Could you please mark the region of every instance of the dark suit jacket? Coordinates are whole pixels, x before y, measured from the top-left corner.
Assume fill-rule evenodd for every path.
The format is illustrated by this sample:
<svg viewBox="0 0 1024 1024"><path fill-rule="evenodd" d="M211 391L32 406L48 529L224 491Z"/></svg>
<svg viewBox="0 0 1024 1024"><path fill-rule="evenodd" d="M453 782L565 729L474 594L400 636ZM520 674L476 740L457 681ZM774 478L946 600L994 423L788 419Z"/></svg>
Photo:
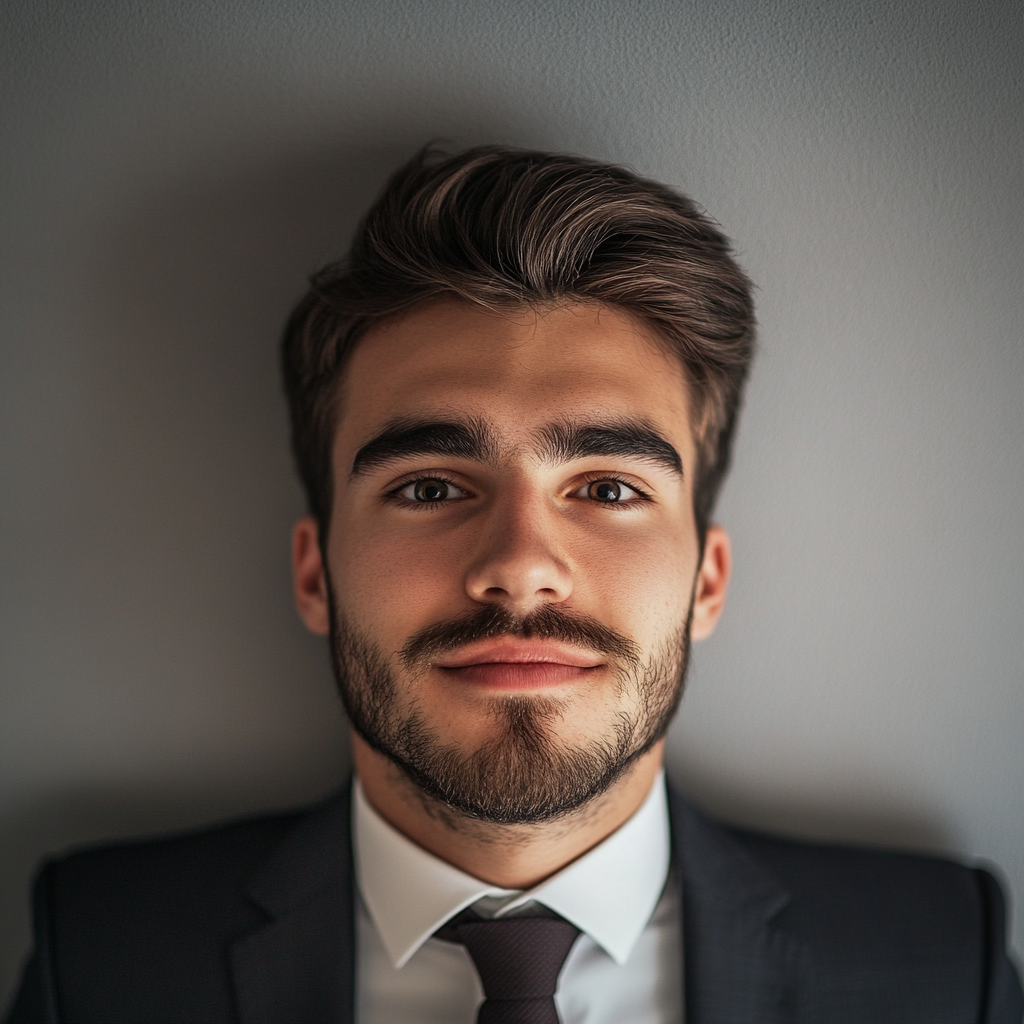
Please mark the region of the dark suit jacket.
<svg viewBox="0 0 1024 1024"><path fill-rule="evenodd" d="M350 799L348 791L309 811L255 819L192 835L78 853L42 868L35 889L35 948L8 1022L99 1024L182 1022L261 1024L352 1024L355 967ZM991 875L936 859L791 842L722 827L674 795L670 798L675 864L683 886L686 1024L1021 1024L1021 987L1005 952L1003 900Z"/></svg>

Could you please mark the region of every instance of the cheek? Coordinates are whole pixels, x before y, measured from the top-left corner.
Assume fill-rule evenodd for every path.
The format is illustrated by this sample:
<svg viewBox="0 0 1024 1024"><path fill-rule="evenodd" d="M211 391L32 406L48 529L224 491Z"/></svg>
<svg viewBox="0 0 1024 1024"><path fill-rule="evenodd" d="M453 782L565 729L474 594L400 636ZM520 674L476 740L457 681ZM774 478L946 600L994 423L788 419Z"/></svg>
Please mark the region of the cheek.
<svg viewBox="0 0 1024 1024"><path fill-rule="evenodd" d="M330 558L337 600L353 620L376 634L394 634L402 640L425 624L462 610L452 607L453 597L460 593L458 546L442 536L425 541L423 537L377 529L363 531L352 525L348 530L340 529L330 546Z"/></svg>
<svg viewBox="0 0 1024 1024"><path fill-rule="evenodd" d="M592 535L574 548L575 602L580 609L623 631L646 646L679 627L686 618L697 561L697 538L681 524L664 523L611 531L599 537Z"/></svg>

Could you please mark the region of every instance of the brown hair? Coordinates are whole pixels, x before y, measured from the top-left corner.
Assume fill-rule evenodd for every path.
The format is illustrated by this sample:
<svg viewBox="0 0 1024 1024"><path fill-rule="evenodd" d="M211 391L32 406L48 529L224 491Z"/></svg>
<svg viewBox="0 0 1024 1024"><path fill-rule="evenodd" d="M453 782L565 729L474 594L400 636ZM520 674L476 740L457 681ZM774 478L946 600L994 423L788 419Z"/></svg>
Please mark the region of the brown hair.
<svg viewBox="0 0 1024 1024"><path fill-rule="evenodd" d="M426 300L449 295L498 310L570 300L606 303L632 315L681 359L687 373L698 462L694 483L694 509L701 539L727 467L742 390L752 356L755 324L750 282L733 258L729 242L707 216L688 198L622 168L577 157L484 145L453 156L427 147L396 172L357 230L348 259L329 265L312 276L310 289L291 315L283 340L283 374L290 407L293 449L310 508L325 536L333 504L331 462L340 378L349 353L367 329Z"/></svg>

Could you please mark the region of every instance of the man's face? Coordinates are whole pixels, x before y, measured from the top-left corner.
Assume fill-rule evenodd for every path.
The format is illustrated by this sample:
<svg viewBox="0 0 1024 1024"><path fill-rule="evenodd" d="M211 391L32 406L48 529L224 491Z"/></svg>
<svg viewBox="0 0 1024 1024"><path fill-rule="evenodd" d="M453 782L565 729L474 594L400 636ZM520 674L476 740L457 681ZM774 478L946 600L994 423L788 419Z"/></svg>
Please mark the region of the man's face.
<svg viewBox="0 0 1024 1024"><path fill-rule="evenodd" d="M430 303L373 330L360 341L346 370L334 454L334 507L326 549L336 667L353 724L366 741L400 765L426 791L470 815L497 821L543 820L576 808L607 787L663 733L679 696L686 661L691 603L700 555L692 504L694 450L682 367L626 315L608 307L581 304L500 316L454 300Z"/></svg>

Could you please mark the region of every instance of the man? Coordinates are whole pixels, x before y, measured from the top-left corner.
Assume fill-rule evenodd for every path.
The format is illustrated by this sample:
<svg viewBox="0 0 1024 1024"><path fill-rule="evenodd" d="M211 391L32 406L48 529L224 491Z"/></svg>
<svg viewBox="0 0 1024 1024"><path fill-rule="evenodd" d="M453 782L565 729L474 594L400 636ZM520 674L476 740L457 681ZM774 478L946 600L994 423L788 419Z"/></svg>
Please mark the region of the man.
<svg viewBox="0 0 1024 1024"><path fill-rule="evenodd" d="M287 327L283 354L295 453L311 511L296 527L293 546L296 606L309 629L329 637L338 684L351 722L355 782L321 807L176 838L78 854L45 867L36 886L36 947L10 1022L30 1021L575 1022L1018 1024L1022 992L1005 952L1003 899L991 875L936 859L799 844L724 828L704 818L664 786L663 738L681 696L690 642L710 635L723 609L730 572L729 538L709 517L724 472L753 344L751 288L718 230L685 198L623 170L577 159L486 146L451 158L425 151L395 176L358 231L349 262L321 271Z"/></svg>

